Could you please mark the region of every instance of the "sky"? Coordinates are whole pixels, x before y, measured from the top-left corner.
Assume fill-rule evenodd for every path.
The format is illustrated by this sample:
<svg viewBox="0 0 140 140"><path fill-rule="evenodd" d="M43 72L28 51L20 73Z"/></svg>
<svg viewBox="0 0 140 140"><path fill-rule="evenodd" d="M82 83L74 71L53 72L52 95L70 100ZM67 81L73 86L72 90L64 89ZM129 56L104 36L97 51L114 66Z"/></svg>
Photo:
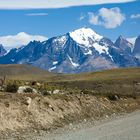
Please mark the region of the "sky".
<svg viewBox="0 0 140 140"><path fill-rule="evenodd" d="M101 35L112 39L114 42L120 34L126 38L134 38L140 35L140 0L76 0L29 0L0 0L0 43L7 47L15 47L27 44L31 40L40 40L42 41L55 36L62 35L66 33L82 27L88 27L92 29Z"/></svg>

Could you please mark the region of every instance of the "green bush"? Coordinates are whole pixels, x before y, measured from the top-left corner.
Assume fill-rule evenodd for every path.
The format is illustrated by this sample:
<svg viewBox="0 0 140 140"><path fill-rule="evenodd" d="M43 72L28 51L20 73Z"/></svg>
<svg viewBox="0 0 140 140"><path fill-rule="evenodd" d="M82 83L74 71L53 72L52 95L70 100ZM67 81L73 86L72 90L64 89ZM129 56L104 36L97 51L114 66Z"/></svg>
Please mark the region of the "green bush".
<svg viewBox="0 0 140 140"><path fill-rule="evenodd" d="M33 89L29 87L25 89L24 92L27 93L32 93L33 91Z"/></svg>
<svg viewBox="0 0 140 140"><path fill-rule="evenodd" d="M11 83L7 84L5 91L8 92L16 93L18 89L18 85L15 83Z"/></svg>
<svg viewBox="0 0 140 140"><path fill-rule="evenodd" d="M50 94L47 90L43 90L42 89L41 94L45 96L50 95Z"/></svg>

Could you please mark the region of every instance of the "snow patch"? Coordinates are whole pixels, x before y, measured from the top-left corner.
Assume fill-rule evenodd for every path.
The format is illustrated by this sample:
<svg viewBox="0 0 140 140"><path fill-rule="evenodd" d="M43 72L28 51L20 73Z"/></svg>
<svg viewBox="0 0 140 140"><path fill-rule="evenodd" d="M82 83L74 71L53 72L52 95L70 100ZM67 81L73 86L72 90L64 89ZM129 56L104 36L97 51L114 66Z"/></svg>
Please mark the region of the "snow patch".
<svg viewBox="0 0 140 140"><path fill-rule="evenodd" d="M94 46L95 50L99 52L99 54L105 53L110 57L112 61L114 61L112 56L110 55L108 46L103 45L105 46L100 45L97 43L96 43L92 46Z"/></svg>
<svg viewBox="0 0 140 140"><path fill-rule="evenodd" d="M23 48L24 49L25 46L23 46L19 48L16 50L16 53L20 52Z"/></svg>
<svg viewBox="0 0 140 140"><path fill-rule="evenodd" d="M102 37L103 39L103 37L99 35L91 29L89 28L82 28L77 30L76 30L72 32L70 32L70 37L79 44L83 45L87 47L90 47L91 46L93 42L90 41L99 41Z"/></svg>
<svg viewBox="0 0 140 140"><path fill-rule="evenodd" d="M48 70L51 71L57 68L56 67L56 66L53 67Z"/></svg>
<svg viewBox="0 0 140 140"><path fill-rule="evenodd" d="M58 37L53 41L56 43L61 44L59 45L64 46L67 40L67 37L65 36L60 36L62 37Z"/></svg>
<svg viewBox="0 0 140 140"><path fill-rule="evenodd" d="M2 56L5 56L12 50L7 50L7 52Z"/></svg>
<svg viewBox="0 0 140 140"><path fill-rule="evenodd" d="M53 64L54 65L58 64L58 61L54 61Z"/></svg>
<svg viewBox="0 0 140 140"><path fill-rule="evenodd" d="M88 52L83 53L86 55L92 55L92 52L89 48Z"/></svg>
<svg viewBox="0 0 140 140"><path fill-rule="evenodd" d="M11 59L12 62L16 61L14 60L16 59Z"/></svg>
<svg viewBox="0 0 140 140"><path fill-rule="evenodd" d="M70 32L70 37L79 44L80 44L80 48L81 47L85 50L84 53L86 55L92 55L92 48L94 48L97 52L98 50L99 54L106 53L111 59L113 62L113 59L111 55L109 53L109 49L107 45L108 44L102 45L104 46L100 45L99 46L99 41L104 37L99 35L96 32L89 28L82 28L77 30L76 30L72 32Z"/></svg>
<svg viewBox="0 0 140 140"><path fill-rule="evenodd" d="M78 67L80 65L78 64L73 62L71 57L68 55L68 57L71 63L74 67Z"/></svg>
<svg viewBox="0 0 140 140"><path fill-rule="evenodd" d="M94 43L93 47L97 50L96 51L100 52L98 53L100 54L105 53L109 54L108 49L108 47L99 45L98 43Z"/></svg>
<svg viewBox="0 0 140 140"><path fill-rule="evenodd" d="M134 38L127 38L127 42L128 40L133 46L135 44L136 38L137 37L132 37Z"/></svg>

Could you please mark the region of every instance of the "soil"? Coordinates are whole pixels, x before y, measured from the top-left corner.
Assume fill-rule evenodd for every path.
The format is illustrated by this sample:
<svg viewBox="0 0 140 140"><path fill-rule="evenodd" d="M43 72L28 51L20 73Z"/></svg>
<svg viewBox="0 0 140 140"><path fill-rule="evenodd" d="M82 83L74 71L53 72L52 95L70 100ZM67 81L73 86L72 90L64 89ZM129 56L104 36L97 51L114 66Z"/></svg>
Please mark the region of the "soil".
<svg viewBox="0 0 140 140"><path fill-rule="evenodd" d="M44 96L37 94L24 94L4 93L0 93L0 140L4 140L8 139L13 140L31 139L26 135L32 136L33 135L41 135L44 133L49 133L53 131L58 128L63 127L67 125L71 126L74 123L85 122L83 121L92 120L92 122L99 120L103 118L107 118L111 116L134 111L140 109L140 97L134 98L128 98L124 97L119 99L115 101L111 100L106 97L81 94L58 95L54 95Z"/></svg>

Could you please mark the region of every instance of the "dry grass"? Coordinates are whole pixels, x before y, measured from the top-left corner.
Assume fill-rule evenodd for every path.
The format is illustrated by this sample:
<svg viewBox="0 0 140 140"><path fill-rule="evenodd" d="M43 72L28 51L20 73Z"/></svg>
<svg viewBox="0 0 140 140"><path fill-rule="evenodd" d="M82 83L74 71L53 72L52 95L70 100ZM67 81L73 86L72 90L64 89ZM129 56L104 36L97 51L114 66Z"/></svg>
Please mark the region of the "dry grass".
<svg viewBox="0 0 140 140"><path fill-rule="evenodd" d="M96 72L77 74L60 74L50 73L31 66L25 65L3 65L5 66L0 66L0 75L6 75L7 79L7 82L12 81L16 82L19 85L24 85L26 81L37 81L42 82L44 86L43 89L53 90L54 89L63 89L71 93L75 93L77 90L78 94L80 91L86 94L87 92L91 94L98 95L105 95L116 94L124 96L128 95L129 96L133 96L140 95L140 68L135 68L115 69Z"/></svg>
<svg viewBox="0 0 140 140"><path fill-rule="evenodd" d="M68 123L85 119L86 118L93 118L96 120L106 115L110 115L114 113L118 114L117 113L129 111L133 111L140 108L140 68L116 69L98 72L77 74L70 75L62 74L55 74L47 72L25 65L10 65L6 66L0 66L0 76L6 75L6 83L15 83L19 86L27 83L31 86L33 81L41 83L41 87L43 90L50 89L48 90L57 89L61 89L67 92L69 94L65 94L51 95L43 96L39 94L28 94L6 93L0 93L0 131L0 140L2 132L8 132L18 130L28 130L28 131L36 129L43 130L47 130L51 128L57 128L58 126L62 126ZM113 95L117 95L119 99L115 101ZM31 102L28 102L28 99L31 99Z"/></svg>
<svg viewBox="0 0 140 140"><path fill-rule="evenodd" d="M58 82L77 81L114 81L114 80L119 82L128 79L140 79L140 68L129 68L115 69L102 71L96 72L87 73L75 74L63 74L51 73L29 65L0 65L0 76L7 76L8 79L19 80L34 80L50 82Z"/></svg>
<svg viewBox="0 0 140 140"><path fill-rule="evenodd" d="M131 98L120 98L122 99L116 101L112 101L104 97L97 96L97 97L90 95L60 95L62 96L55 95L43 97L43 96L36 94L18 94L0 93L0 109L1 113L0 118L0 131L6 132L18 130L23 130L23 129L27 131L38 130L48 130L51 128L56 128L72 122L82 120L86 118L92 118L96 120L100 119L102 117L115 113L115 114L128 111L132 111L136 109L139 109L140 105L140 98L135 99ZM28 98L32 99L30 103L28 103ZM0 139L1 137L1 133L0 133Z"/></svg>

